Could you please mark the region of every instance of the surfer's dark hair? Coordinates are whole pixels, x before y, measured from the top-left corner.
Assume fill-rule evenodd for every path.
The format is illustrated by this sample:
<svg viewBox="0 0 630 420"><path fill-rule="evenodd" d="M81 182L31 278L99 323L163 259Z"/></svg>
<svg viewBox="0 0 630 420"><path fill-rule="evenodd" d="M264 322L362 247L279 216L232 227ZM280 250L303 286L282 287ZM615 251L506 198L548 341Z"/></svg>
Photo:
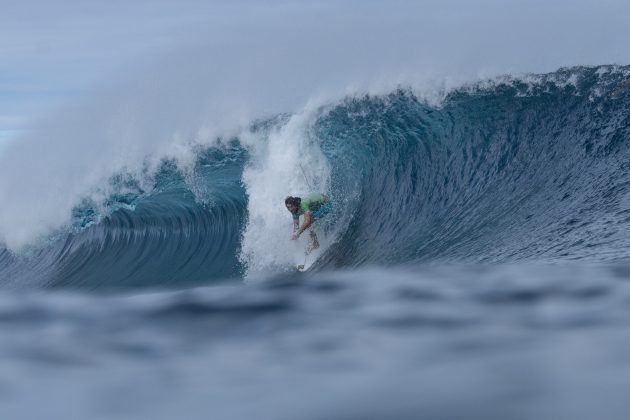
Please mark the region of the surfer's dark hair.
<svg viewBox="0 0 630 420"><path fill-rule="evenodd" d="M297 207L299 207L301 203L301 199L300 197L296 197L288 196L285 200L285 205L291 204Z"/></svg>

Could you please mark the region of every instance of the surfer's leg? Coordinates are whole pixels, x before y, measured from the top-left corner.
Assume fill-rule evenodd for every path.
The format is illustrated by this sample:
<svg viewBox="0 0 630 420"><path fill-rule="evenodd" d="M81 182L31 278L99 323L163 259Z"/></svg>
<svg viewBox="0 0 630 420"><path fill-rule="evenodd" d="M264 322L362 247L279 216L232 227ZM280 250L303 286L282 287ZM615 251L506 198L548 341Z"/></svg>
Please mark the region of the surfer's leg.
<svg viewBox="0 0 630 420"><path fill-rule="evenodd" d="M322 218L330 211L332 207L331 203L327 202L322 205L319 209L315 211L311 214L307 212L304 216L305 222L309 222L312 220L313 223L318 220ZM309 229L310 237L310 241L306 251L307 254L314 250L319 248L320 246L316 233L315 233L313 225L309 223L310 225Z"/></svg>
<svg viewBox="0 0 630 420"><path fill-rule="evenodd" d="M316 234L312 229L309 231L310 235L310 242L307 248L307 252L309 253L314 250L318 248L319 248L320 245Z"/></svg>

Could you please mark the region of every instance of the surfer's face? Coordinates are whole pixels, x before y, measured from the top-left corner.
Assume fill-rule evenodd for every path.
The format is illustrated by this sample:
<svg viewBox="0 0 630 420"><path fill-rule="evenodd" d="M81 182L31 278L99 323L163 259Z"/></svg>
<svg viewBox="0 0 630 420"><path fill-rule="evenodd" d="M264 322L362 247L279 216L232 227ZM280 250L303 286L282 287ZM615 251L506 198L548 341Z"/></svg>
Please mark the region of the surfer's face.
<svg viewBox="0 0 630 420"><path fill-rule="evenodd" d="M297 210L297 206L293 204L289 203L285 205L287 206L286 207L291 213L295 213Z"/></svg>

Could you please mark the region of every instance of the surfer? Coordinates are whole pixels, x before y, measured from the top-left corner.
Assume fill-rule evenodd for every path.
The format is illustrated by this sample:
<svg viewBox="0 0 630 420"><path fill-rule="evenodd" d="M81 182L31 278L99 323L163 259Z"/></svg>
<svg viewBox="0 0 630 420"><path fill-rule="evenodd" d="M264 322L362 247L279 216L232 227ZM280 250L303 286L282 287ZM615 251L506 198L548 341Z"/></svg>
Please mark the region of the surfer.
<svg viewBox="0 0 630 420"><path fill-rule="evenodd" d="M311 193L306 198L288 196L285 200L285 205L288 210L293 216L294 228L291 240L297 240L301 234L313 224L317 220L325 216L332 209L332 204L329 199L325 194L315 193ZM310 233L310 242L305 252L309 253L320 246L315 232L311 228ZM304 215L304 220L301 227L299 223L299 216Z"/></svg>

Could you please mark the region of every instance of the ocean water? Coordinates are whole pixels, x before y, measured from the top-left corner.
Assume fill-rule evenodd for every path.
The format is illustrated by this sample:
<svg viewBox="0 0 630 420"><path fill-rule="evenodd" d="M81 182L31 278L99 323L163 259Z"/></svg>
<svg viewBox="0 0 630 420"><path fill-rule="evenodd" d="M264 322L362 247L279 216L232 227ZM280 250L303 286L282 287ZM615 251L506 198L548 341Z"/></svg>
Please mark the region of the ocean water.
<svg viewBox="0 0 630 420"><path fill-rule="evenodd" d="M627 393L630 383L630 252L630 66L568 67L549 74L497 78L447 90L437 99L405 86L381 95L356 95L253 121L234 133L190 145L183 160L164 156L133 169L114 164L107 177L67 191L34 190L34 196L61 196L58 213L6 199L25 188L18 180L3 181L0 227L0 408L4 418L305 419L563 419L627 419ZM322 247L305 258L306 237L290 242L292 221L282 202L287 195L305 195L313 190L329 194L334 210L315 226ZM10 144L1 155L7 165L37 165L37 159L19 160L20 145ZM307 262L307 272L296 272L295 265Z"/></svg>

